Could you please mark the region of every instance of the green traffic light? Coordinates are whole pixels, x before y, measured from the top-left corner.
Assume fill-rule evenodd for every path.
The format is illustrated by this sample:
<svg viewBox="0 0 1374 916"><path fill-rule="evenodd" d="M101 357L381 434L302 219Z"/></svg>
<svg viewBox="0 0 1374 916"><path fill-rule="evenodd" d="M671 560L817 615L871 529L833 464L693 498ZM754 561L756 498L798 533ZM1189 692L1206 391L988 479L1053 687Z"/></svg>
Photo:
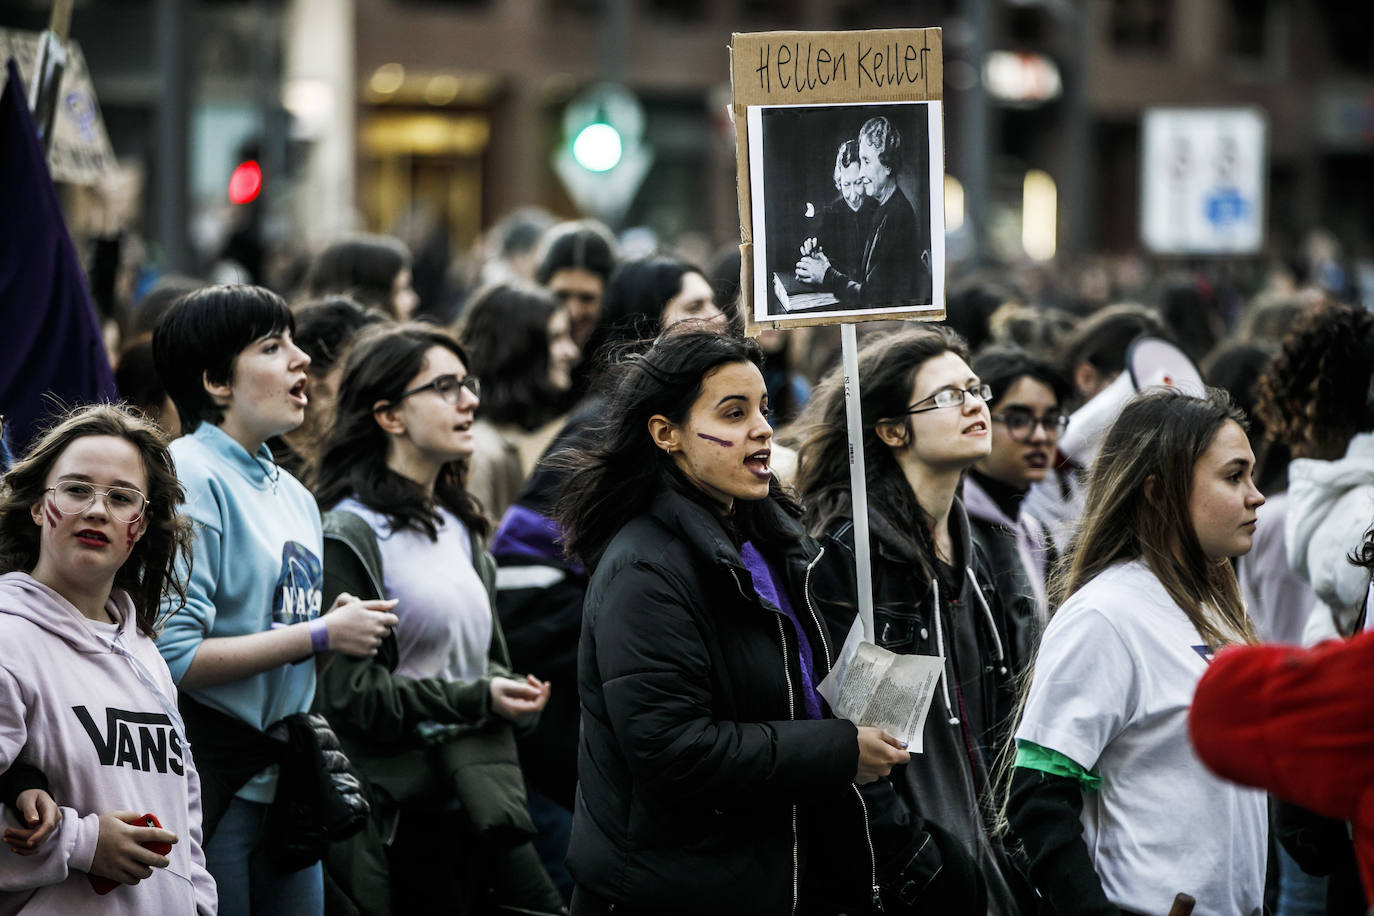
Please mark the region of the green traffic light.
<svg viewBox="0 0 1374 916"><path fill-rule="evenodd" d="M588 125L579 132L573 142L572 152L577 163L587 170L595 172L606 172L615 168L622 158L622 141L619 131L608 123L599 121Z"/></svg>

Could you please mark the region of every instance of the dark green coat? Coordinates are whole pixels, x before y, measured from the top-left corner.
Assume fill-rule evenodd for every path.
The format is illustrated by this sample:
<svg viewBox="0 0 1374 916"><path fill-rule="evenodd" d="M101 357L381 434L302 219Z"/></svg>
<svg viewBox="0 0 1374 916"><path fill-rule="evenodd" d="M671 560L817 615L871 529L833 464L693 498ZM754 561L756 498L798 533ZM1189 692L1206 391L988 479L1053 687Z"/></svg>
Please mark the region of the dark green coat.
<svg viewBox="0 0 1374 916"><path fill-rule="evenodd" d="M354 766L369 781L375 820L362 834L333 848L326 860L330 912L388 914L392 911L384 847L390 843L403 809L408 803L457 798L477 834L492 841L491 849L507 853L496 873L515 876L511 883L522 887L527 904L531 889L550 912L559 910L558 896L527 840L534 835L514 742L515 727L490 712L490 677L522 678L512 673L504 635L494 612L488 676L468 683L395 676L399 653L394 633L387 636L374 657L330 656L319 668L314 708L329 719ZM341 592L363 599L382 598L382 561L375 535L366 520L344 509L324 514L324 607L329 607ZM474 536L470 555L489 596L495 596L496 563ZM439 734L418 728L421 722L450 726ZM520 725L521 731L534 727L533 718Z"/></svg>

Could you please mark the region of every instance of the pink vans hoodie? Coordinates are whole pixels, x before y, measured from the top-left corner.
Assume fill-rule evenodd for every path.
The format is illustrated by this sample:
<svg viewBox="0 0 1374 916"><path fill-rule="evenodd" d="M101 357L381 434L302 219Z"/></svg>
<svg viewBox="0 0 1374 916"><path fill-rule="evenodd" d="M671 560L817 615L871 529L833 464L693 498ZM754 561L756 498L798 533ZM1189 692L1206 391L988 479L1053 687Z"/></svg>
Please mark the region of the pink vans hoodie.
<svg viewBox="0 0 1374 916"><path fill-rule="evenodd" d="M153 642L136 631L133 605L126 593L115 589L106 608L118 624L92 623L59 594L22 572L0 576L0 772L19 759L44 772L64 817L57 831L33 857L0 853L0 916L11 914L214 914L217 910L216 889L201 848L199 785L177 709L175 686ZM169 854L170 866L135 885L121 885L102 897L95 894L86 877L98 838L98 814L114 810L151 813L180 839ZM11 811L5 809L4 826L19 826Z"/></svg>

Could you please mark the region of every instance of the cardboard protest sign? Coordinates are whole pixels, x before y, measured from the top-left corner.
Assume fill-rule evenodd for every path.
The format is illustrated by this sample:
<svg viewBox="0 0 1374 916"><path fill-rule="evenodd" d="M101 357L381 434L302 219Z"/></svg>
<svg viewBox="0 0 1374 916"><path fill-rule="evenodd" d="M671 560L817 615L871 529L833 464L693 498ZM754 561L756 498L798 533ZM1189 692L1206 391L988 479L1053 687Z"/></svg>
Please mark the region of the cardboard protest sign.
<svg viewBox="0 0 1374 916"><path fill-rule="evenodd" d="M742 265L741 290L747 330L900 318L943 319L944 299L942 48L939 28L825 33L785 32L734 34L732 44L733 115L736 127Z"/></svg>
<svg viewBox="0 0 1374 916"><path fill-rule="evenodd" d="M96 185L113 178L117 168L117 161L104 124L84 57L77 42L68 39L66 65L62 78L51 145L47 156L53 180L83 185ZM27 86L32 85L42 32L0 29L0 69L6 59L13 57Z"/></svg>

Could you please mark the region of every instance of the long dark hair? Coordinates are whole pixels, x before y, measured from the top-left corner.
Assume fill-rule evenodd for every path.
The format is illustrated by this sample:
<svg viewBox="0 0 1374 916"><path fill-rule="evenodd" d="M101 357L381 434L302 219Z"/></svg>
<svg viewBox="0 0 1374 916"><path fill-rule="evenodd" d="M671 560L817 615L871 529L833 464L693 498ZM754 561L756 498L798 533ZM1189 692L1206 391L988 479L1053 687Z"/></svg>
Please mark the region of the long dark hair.
<svg viewBox="0 0 1374 916"><path fill-rule="evenodd" d="M905 551L919 557L924 565L934 556L933 517L919 503L892 450L876 433L883 420L904 415L916 374L927 361L949 351L967 361L969 355L961 336L946 327L934 325L886 334L864 345L858 356L865 464L869 506L892 522L892 536L910 535ZM795 484L806 508L806 526L817 535L838 521L852 517L849 460L843 369L839 367L823 381L797 423L799 462ZM934 566L926 565L925 572L932 575Z"/></svg>
<svg viewBox="0 0 1374 916"><path fill-rule="evenodd" d="M590 363L593 371L625 343L654 338L660 332L663 309L681 290L684 276L689 273L697 273L705 278L704 272L692 264L670 256L656 255L621 263L611 275L603 301L603 307L597 326L584 349L584 359Z"/></svg>
<svg viewBox="0 0 1374 916"><path fill-rule="evenodd" d="M448 509L476 534L484 538L491 527L473 498L463 487L463 462L450 462L441 469L432 498L421 485L393 471L385 464L391 439L375 420L374 407L379 401L396 402L410 380L424 369L426 352L437 346L450 350L468 367L468 358L460 345L445 332L431 325L413 323L369 329L348 353L336 397L334 422L308 474L321 509L329 509L351 495L387 517L394 530L413 529L437 539L438 505Z"/></svg>
<svg viewBox="0 0 1374 916"><path fill-rule="evenodd" d="M763 355L755 341L714 331L669 329L645 351L625 348L608 368L611 384L604 424L590 433L583 445L560 454L557 460L568 472L554 515L564 531L567 552L592 570L617 532L631 520L645 511L656 493L666 487L691 488L668 455L653 444L648 427L649 418L659 413L675 424L684 423L708 373L724 365L745 362L761 367ZM781 524L773 506L782 506L784 517L800 518L800 509L773 477L766 500L735 500L734 521L741 532L768 542L795 538L796 534Z"/></svg>
<svg viewBox="0 0 1374 916"><path fill-rule="evenodd" d="M556 415L561 396L554 388L549 377L549 351L548 322L560 306L548 292L529 284L502 282L478 291L464 310L456 328L457 338L473 359L466 367L482 381L481 416L497 423L514 423L527 430L534 430Z"/></svg>
<svg viewBox="0 0 1374 916"><path fill-rule="evenodd" d="M66 449L76 440L91 436L111 436L130 442L139 453L147 476L146 530L114 577L114 586L128 593L133 603L137 630L147 636L154 637L165 595L173 596L170 613L184 606L186 582L175 573L178 560L189 570L192 559L191 522L177 511L185 496L177 477L164 432L152 422L118 405L98 404L75 409L55 423L35 441L25 456L11 467L0 485L0 572L31 571L39 563L40 533L30 514L31 507L44 498L48 475Z"/></svg>
<svg viewBox="0 0 1374 916"><path fill-rule="evenodd" d="M1067 552L1050 583L1051 601L1057 606L1107 568L1121 561L1143 560L1174 601L1213 649L1229 643L1254 641L1254 631L1246 615L1233 568L1228 560L1207 558L1198 540L1189 511L1195 466L1228 419L1245 427L1245 418L1224 390L1211 387L1203 399L1170 388L1143 394L1128 403L1109 430L1091 472L1085 512ZM1153 490L1147 495L1147 481L1154 479Z"/></svg>

